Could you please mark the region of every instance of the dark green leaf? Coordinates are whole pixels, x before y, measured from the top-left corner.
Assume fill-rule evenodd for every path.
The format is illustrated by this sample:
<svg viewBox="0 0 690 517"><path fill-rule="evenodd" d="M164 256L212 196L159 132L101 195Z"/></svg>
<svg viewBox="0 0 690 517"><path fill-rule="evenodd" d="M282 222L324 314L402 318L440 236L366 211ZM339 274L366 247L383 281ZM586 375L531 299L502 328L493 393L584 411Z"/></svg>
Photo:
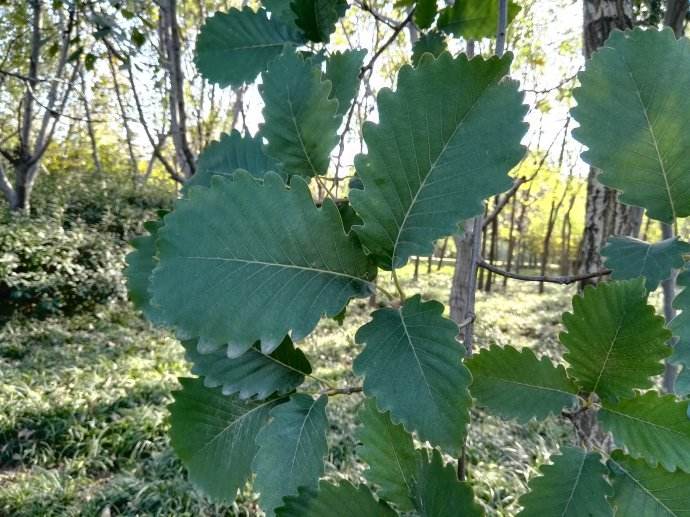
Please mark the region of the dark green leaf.
<svg viewBox="0 0 690 517"><path fill-rule="evenodd" d="M555 457L552 464L541 467L541 476L532 479L528 484L530 491L518 500L524 509L519 513L519 517L545 517L549 516L572 517L604 517L613 515L612 509L607 501L607 497L611 494L611 488L605 478L606 469L598 453L590 453L574 447L564 447L560 456Z"/></svg>
<svg viewBox="0 0 690 517"><path fill-rule="evenodd" d="M356 342L366 346L354 362L354 370L357 375L365 377L364 392L370 397L375 398L379 408L390 412L394 422L403 424L406 430L417 433L421 439L442 447L449 452L457 455L462 447L469 416L471 398L467 389L472 377L462 363L463 347L455 340L458 330L456 324L443 317L443 305L436 301L422 302L420 295L408 299L400 309L385 308L374 312L371 321L358 330L355 337Z"/></svg>
<svg viewBox="0 0 690 517"><path fill-rule="evenodd" d="M164 309L167 323L175 327L185 340L200 336L204 352L228 344L229 356L237 357L259 340L263 353L272 353L292 328L291 338L296 342L310 333L324 314L331 317L339 313L351 297L366 297L370 295L375 271L355 240L345 234L337 207L327 199L320 209L315 206L307 185L301 178L294 177L289 189L277 174L268 173L262 183L245 171L239 170L231 178L215 177L210 189L201 188L191 189L187 197L177 202L175 210L165 218L165 225L159 234L159 265L154 272L152 283L153 301Z"/></svg>
<svg viewBox="0 0 690 517"><path fill-rule="evenodd" d="M414 16L415 24L421 29L426 29L430 27L436 17L437 11L437 0L417 0Z"/></svg>
<svg viewBox="0 0 690 517"><path fill-rule="evenodd" d="M259 448L253 463L253 468L256 474L254 489L260 493L261 508L269 515L273 515L275 509L282 504L283 497L297 494L299 486L315 490L324 468L324 457L327 452L326 432L328 425L325 409L328 399L324 396L314 399L306 394L296 394L291 397L289 402L276 407L271 412L271 421L256 435L256 443Z"/></svg>
<svg viewBox="0 0 690 517"><path fill-rule="evenodd" d="M464 0L456 2L451 6L445 8L440 11L437 27L447 33L467 39L479 40L483 38L491 38L496 36L498 23L498 1L476 0ZM513 0L509 0L508 7L508 23L509 25L521 9Z"/></svg>
<svg viewBox="0 0 690 517"><path fill-rule="evenodd" d="M359 74L366 54L366 50L346 50L346 51L333 53L328 59L326 67L325 78L332 82L332 89L330 97L338 100L338 108L335 114L342 118L346 114L358 92L359 84Z"/></svg>
<svg viewBox="0 0 690 517"><path fill-rule="evenodd" d="M193 364L192 373L204 377L205 386L214 388L220 386L224 395L238 394L240 399L255 398L262 401L275 393L282 394L288 393L304 382L304 376L311 373L311 366L302 351L294 347L290 338L286 337L279 347L269 355L263 354L257 344L239 357L230 359L222 349L206 354L199 353L197 349L197 341L193 340L183 342L187 359Z"/></svg>
<svg viewBox="0 0 690 517"><path fill-rule="evenodd" d="M612 270L612 278L619 280L633 279L641 276L646 279L646 286L648 291L654 291L662 281L670 277L673 270L683 267L683 255L690 252L690 244L679 240L675 237L652 244L631 237L621 236L614 236L609 238L601 253L605 257L605 266Z"/></svg>
<svg viewBox="0 0 690 517"><path fill-rule="evenodd" d="M364 185L364 190L350 191L351 202L364 221L356 230L364 245L379 258L379 265L387 270L403 266L411 255L426 256L432 254L434 241L457 231L458 222L483 212L483 199L508 189L512 183L508 173L525 153L520 141L527 130L523 120L526 110L515 82L503 79L510 66L511 57L469 60L463 55L455 59L445 52L437 59L423 59L417 67L403 66L399 74L397 92L383 88L378 96L379 124L365 123L363 133L369 154L358 156L355 163L358 175ZM478 152L489 148L492 152Z"/></svg>
<svg viewBox="0 0 690 517"><path fill-rule="evenodd" d="M548 358L538 359L530 349L524 349L520 352L510 346L504 347L493 346L468 359L467 366L473 375L473 382L470 388L471 393L483 406L505 418L514 418L522 422L526 422L533 418L542 419L551 414L559 415L564 407L574 405L577 389L567 375L563 366L554 366Z"/></svg>
<svg viewBox="0 0 690 517"><path fill-rule="evenodd" d="M690 156L686 151L690 146L690 133L679 125L679 121L690 118L690 99L687 94L690 87L690 42L685 38L677 40L670 29L659 31L639 28L632 31L614 31L601 49L593 55L585 71L579 74L581 86L573 92L578 105L570 111L580 127L573 131L573 136L589 149L581 156L587 163L602 170L597 179L605 185L621 191L620 200L625 203L646 208L649 217L670 223L674 218L690 216Z"/></svg>
<svg viewBox="0 0 690 517"><path fill-rule="evenodd" d="M254 81L259 74L266 69L269 63L283 52L284 46L299 46L304 40L300 34L278 19L269 19L263 9L256 12L245 6L241 11L233 8L227 13L218 12L208 19L201 29L196 43L195 62L200 72L206 79L223 87L230 86L236 87Z"/></svg>
<svg viewBox="0 0 690 517"><path fill-rule="evenodd" d="M690 474L681 471L669 472L660 467L653 468L642 460L634 460L619 450L614 451L608 463L612 474L614 494L610 501L616 509L616 516L621 517L678 517L690 514Z"/></svg>
<svg viewBox="0 0 690 517"><path fill-rule="evenodd" d="M357 450L358 457L367 463L369 467L364 474L368 482L379 487L378 494L386 500L393 503L402 511L409 511L413 510L412 496L419 454L415 449L411 435L405 431L402 425L396 425L392 422L388 413L383 413L378 410L374 399L367 399L359 412L361 424L356 433L356 437L362 444Z"/></svg>
<svg viewBox="0 0 690 517"><path fill-rule="evenodd" d="M298 497L285 497L284 506L276 510L276 515L280 517L396 517L396 513L382 501L376 501L370 491L363 485L356 487L344 480L338 485L321 481L318 491L300 488Z"/></svg>
<svg viewBox="0 0 690 517"><path fill-rule="evenodd" d="M133 28L131 34L131 38L132 42L136 47L140 47L143 46L146 41L146 36L136 28Z"/></svg>
<svg viewBox="0 0 690 517"><path fill-rule="evenodd" d="M617 445L624 446L633 457L646 459L653 466L659 464L668 470L672 471L679 467L690 473L690 419L688 419L688 401L678 401L671 395L661 396L653 390L629 400L622 400L617 404L604 404L599 413L599 419L603 428L612 433Z"/></svg>
<svg viewBox="0 0 690 517"><path fill-rule="evenodd" d="M566 331L560 334L560 340L568 350L564 357L570 366L568 371L583 391L597 393L603 400L615 400L620 397L631 397L635 388L642 389L652 387L653 383L651 378L663 372L664 368L661 361L671 353L670 347L666 344L672 335L664 326L663 318L655 314L653 307L647 304L647 292L642 278L634 280L605 282L596 287L588 286L582 295L576 295L573 299L573 312L562 315Z"/></svg>
<svg viewBox="0 0 690 517"><path fill-rule="evenodd" d="M416 67L425 53L431 54L436 58L440 56L443 52L447 50L447 46L446 41L442 33L435 31L431 31L423 35L414 43L411 61Z"/></svg>
<svg viewBox="0 0 690 517"><path fill-rule="evenodd" d="M282 163L287 173L309 177L327 173L330 160L330 153L338 142L337 131L340 125L340 117L336 116L338 101L330 98L331 82L321 80L321 71L294 52L286 52L271 63L267 71L262 76L263 84L259 87L265 105L263 112L265 121L261 128L261 135L268 141L266 152L271 156Z"/></svg>
<svg viewBox="0 0 690 517"><path fill-rule="evenodd" d="M328 43L330 36L335 30L335 24L344 12L343 5L347 8L347 2L344 0L292 0L290 6L295 15L295 23L304 33L309 40L318 43Z"/></svg>
<svg viewBox="0 0 690 517"><path fill-rule="evenodd" d="M269 170L285 176L279 163L264 153L263 144L259 135L252 137L248 135L244 136L234 129L230 134L222 134L220 141L213 141L205 148L199 156L195 173L184 186L185 191L193 186L210 186L212 177L217 175L230 176L238 169L244 169L257 178L261 178Z"/></svg>
<svg viewBox="0 0 690 517"><path fill-rule="evenodd" d="M276 17L285 23L291 26L295 26L295 14L292 10L290 5L291 1L289 0L261 0L261 4L270 12L272 17Z"/></svg>
<svg viewBox="0 0 690 517"><path fill-rule="evenodd" d="M482 509L474 500L473 491L467 483L458 481L456 471L451 465L444 465L440 452L434 449L431 453L430 461L426 461L426 454L420 455L414 489L414 504L421 517L479 517L483 515Z"/></svg>
<svg viewBox="0 0 690 517"><path fill-rule="evenodd" d="M270 411L278 402L274 400L258 402L245 402L233 397L224 396L219 390L204 387L201 379L179 379L183 390L173 392L174 403L170 405L171 421L171 445L189 472L189 478L192 483L215 500L230 502L234 501L238 489L242 487L251 475L251 462L257 450L254 439L259 430L268 420Z"/></svg>

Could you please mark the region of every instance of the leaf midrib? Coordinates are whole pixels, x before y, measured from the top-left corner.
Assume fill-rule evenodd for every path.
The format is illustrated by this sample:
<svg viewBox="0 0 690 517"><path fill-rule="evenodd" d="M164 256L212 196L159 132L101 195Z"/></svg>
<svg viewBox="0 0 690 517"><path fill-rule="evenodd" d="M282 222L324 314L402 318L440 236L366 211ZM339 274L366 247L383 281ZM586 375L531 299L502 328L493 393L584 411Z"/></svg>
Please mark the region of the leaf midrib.
<svg viewBox="0 0 690 517"><path fill-rule="evenodd" d="M626 469L619 463L611 458L610 457L610 461L616 465L621 471L639 487L642 491L646 493L661 506L671 515L677 517L677 514L669 508L649 490L643 485Z"/></svg>
<svg viewBox="0 0 690 517"><path fill-rule="evenodd" d="M583 454L581 463L576 477L568 499L562 513L561 512L561 517L563 517L566 515L570 505L571 504L576 490L579 485L582 474L583 469L587 459L587 454Z"/></svg>
<svg viewBox="0 0 690 517"><path fill-rule="evenodd" d="M455 137L460 128L465 124L466 120L489 89L498 83L489 83L476 98L458 122L452 133L446 141L443 147L429 169L412 199L399 226L394 244L393 251L391 257L391 269L395 269L395 263L397 255L397 249L400 242L400 238L403 232L408 219L412 210L415 205L419 195L424 188L429 178L432 175L440 160L445 154L450 143Z"/></svg>

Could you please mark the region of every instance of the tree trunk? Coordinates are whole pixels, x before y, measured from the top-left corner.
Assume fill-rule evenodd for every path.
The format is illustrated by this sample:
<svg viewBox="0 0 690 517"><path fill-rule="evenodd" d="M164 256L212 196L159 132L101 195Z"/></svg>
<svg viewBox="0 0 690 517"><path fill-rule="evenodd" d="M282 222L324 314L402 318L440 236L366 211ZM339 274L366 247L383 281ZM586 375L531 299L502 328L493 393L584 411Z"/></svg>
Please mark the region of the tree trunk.
<svg viewBox="0 0 690 517"><path fill-rule="evenodd" d="M176 153L178 163L185 177L190 178L195 173L195 158L189 144L187 133L187 119L184 95L184 78L181 66L180 34L177 18L176 0L165 0L160 2L160 18L161 50L164 64L169 76L169 101L171 125L171 134Z"/></svg>
<svg viewBox="0 0 690 517"><path fill-rule="evenodd" d="M108 62L113 82L113 86L117 103L121 113L125 135L131 171L133 180L136 180L138 173L138 161L134 149L134 136L129 123L129 119L124 101L113 58L113 54L109 50L108 55Z"/></svg>
<svg viewBox="0 0 690 517"><path fill-rule="evenodd" d="M80 70L80 78L82 90L82 97L85 119L91 147L92 157L94 164L94 169L97 174L102 174L102 169L98 152L96 137L88 99L86 97L86 84L84 72Z"/></svg>
<svg viewBox="0 0 690 517"><path fill-rule="evenodd" d="M497 258L498 232L498 216L493 218L491 222L491 238L489 248L489 263L494 264ZM492 287L493 283L493 274L488 271L485 289L486 292L491 292ZM498 206L499 196L495 196L495 204Z"/></svg>
<svg viewBox="0 0 690 517"><path fill-rule="evenodd" d="M597 179L599 172L591 167L588 178L585 226L581 248L580 273L596 272L604 266L600 253L603 246L610 235L619 234L636 236L639 232L642 212L638 209L623 205L617 201L617 192L602 185ZM633 8L631 0L584 0L584 53L587 60L600 47L604 44L613 30L618 29L623 30L633 28ZM586 283L596 283L595 278Z"/></svg>
<svg viewBox="0 0 690 517"><path fill-rule="evenodd" d="M666 10L664 20L664 24L672 29L677 37L681 37L683 35L685 22L688 12L688 4L687 0L666 0Z"/></svg>
<svg viewBox="0 0 690 517"><path fill-rule="evenodd" d="M506 263L506 269L509 273L512 269L515 244L514 233L516 220L517 202L517 195L514 195L511 204L510 226L509 230ZM508 276L503 276L503 289L507 287Z"/></svg>
<svg viewBox="0 0 690 517"><path fill-rule="evenodd" d="M446 237L443 242L440 252L440 254L437 266L437 271L441 269L442 268L445 257L446 252L449 238L447 237Z"/></svg>

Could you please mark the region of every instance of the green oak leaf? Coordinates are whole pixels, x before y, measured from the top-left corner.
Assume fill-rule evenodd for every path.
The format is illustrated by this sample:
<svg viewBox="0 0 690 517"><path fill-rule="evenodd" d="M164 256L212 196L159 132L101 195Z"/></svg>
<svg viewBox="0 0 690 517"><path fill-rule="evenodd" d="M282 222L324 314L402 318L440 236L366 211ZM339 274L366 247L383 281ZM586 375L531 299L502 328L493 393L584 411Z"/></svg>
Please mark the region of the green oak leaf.
<svg viewBox="0 0 690 517"><path fill-rule="evenodd" d="M215 177L210 188L193 188L185 198L177 201L175 210L166 216L165 225L159 233L159 264L152 277L153 302L163 308L167 323L175 328L182 339L200 338L201 349L205 352L227 345L230 357L238 357L260 340L262 352L269 354L278 347L290 330L292 339L297 342L313 330L322 315L336 316L351 297L368 297L371 293L375 269L354 239L345 234L338 209L327 199L319 209L315 206L307 184L299 177L293 178L288 188L278 174L268 173L262 182L240 169L231 178Z"/></svg>
<svg viewBox="0 0 690 517"><path fill-rule="evenodd" d="M322 481L317 491L300 487L298 496L292 496L284 498L284 505L276 510L276 516L281 517L396 517L397 513L392 510L384 501L376 501L369 489L362 485L357 487L346 481L342 481L337 485Z"/></svg>
<svg viewBox="0 0 690 517"><path fill-rule="evenodd" d="M690 395L690 272L689 263L686 263L685 267L678 275L676 280L677 286L682 288L673 301L673 307L680 312L672 319L668 326L677 340L674 346L673 354L669 359L669 361L682 367L676 379L674 389L675 393L681 396L686 396Z"/></svg>
<svg viewBox="0 0 690 517"><path fill-rule="evenodd" d="M463 347L456 341L457 325L443 316L443 305L437 301L422 302L420 294L406 300L400 309L385 308L374 312L371 321L358 330L355 337L356 342L366 346L354 362L354 372L364 378L364 392L375 399L379 408L390 412L394 423L402 423L407 431L417 433L420 438L455 454L461 450L468 422L471 398L467 389L472 376L462 363Z"/></svg>
<svg viewBox="0 0 690 517"><path fill-rule="evenodd" d="M343 16L348 6L346 0L292 0L290 6L295 16L295 23L304 33L310 41L320 43L328 43L330 36L335 30L335 25L339 18Z"/></svg>
<svg viewBox="0 0 690 517"><path fill-rule="evenodd" d="M342 52L336 52L330 55L327 61L326 67L325 78L331 82L332 86L330 97L338 100L338 108L335 114L342 119L349 109L358 92L360 82L359 75L367 50L347 50Z"/></svg>
<svg viewBox="0 0 690 517"><path fill-rule="evenodd" d="M612 278L618 280L626 280L643 276L646 280L647 291L654 291L662 281L670 277L674 269L681 268L684 264L683 255L690 253L690 244L682 241L675 237L655 243L650 243L627 236L611 236L601 253L605 258L605 266L612 270Z"/></svg>
<svg viewBox="0 0 690 517"><path fill-rule="evenodd" d="M240 399L254 398L263 400L274 394L284 394L293 390L303 383L305 375L311 374L311 366L302 351L294 347L291 339L287 336L278 348L269 355L262 353L258 343L236 359L227 357L225 350L217 350L210 353L200 353L197 349L197 340L192 340L181 342L186 351L186 358L193 364L192 373L203 377L205 386L213 388L221 386L223 395L231 395L237 393Z"/></svg>
<svg viewBox="0 0 690 517"><path fill-rule="evenodd" d="M625 446L632 457L644 459L653 466L659 464L668 470L673 471L678 467L690 473L690 419L688 419L688 401L678 401L671 395L661 396L653 390L630 399L622 400L616 404L604 404L599 412L599 421L605 430L612 433L614 439L619 446Z"/></svg>
<svg viewBox="0 0 690 517"><path fill-rule="evenodd" d="M414 506L421 517L479 517L483 515L481 507L475 502L473 491L468 483L458 481L456 470L452 465L444 465L442 457L438 450L434 449L431 453L431 458L427 459L427 454L419 454L418 467L413 490Z"/></svg>
<svg viewBox="0 0 690 517"><path fill-rule="evenodd" d="M534 418L543 419L551 414L559 415L564 407L572 406L576 399L577 388L568 377L562 365L555 366L548 358L538 359L530 349L520 351L508 346L504 347L492 346L467 360L466 364L473 377L473 382L470 387L470 392L478 401L480 405L505 418L514 418L521 422L526 422Z"/></svg>
<svg viewBox="0 0 690 517"><path fill-rule="evenodd" d="M447 44L444 35L437 31L431 31L421 35L417 41L413 44L411 61L414 66L417 66L421 60L422 56L426 53L430 53L437 59L443 52L447 50Z"/></svg>
<svg viewBox="0 0 690 517"><path fill-rule="evenodd" d="M685 38L677 40L670 29L659 31L638 29L631 31L614 31L602 48L593 55L584 72L578 75L581 85L573 93L578 105L570 112L579 125L572 135L589 149L581 156L586 162L602 171L598 178L602 184L621 191L620 200L624 203L645 208L649 217L670 223L676 218L690 215L690 156L686 151L690 146L690 134L682 122L690 117L690 97L686 94L690 88L690 42ZM611 102L612 94L616 100Z"/></svg>
<svg viewBox="0 0 690 517"><path fill-rule="evenodd" d="M235 500L238 489L242 488L251 475L251 464L257 449L254 439L259 430L268 420L271 409L279 403L280 399L255 402L242 401L235 397L224 396L219 390L205 387L200 379L182 378L180 382L183 390L172 393L174 401L169 407L171 427L170 434L172 447L188 471L190 481L210 497L217 501L231 502Z"/></svg>
<svg viewBox="0 0 690 517"><path fill-rule="evenodd" d="M647 292L642 278L632 280L607 282L585 288L584 293L573 298L573 312L563 314L563 321L566 331L560 334L560 340L568 351L564 357L571 367L567 370L584 392L597 394L605 401L633 395L633 390L653 387L651 378L663 372L662 360L670 355L672 349L666 344L672 335L664 326L664 319L656 315L653 307L647 304Z"/></svg>
<svg viewBox="0 0 690 517"><path fill-rule="evenodd" d="M411 435L405 431L402 425L397 425L393 423L388 413L383 413L378 410L374 399L367 399L360 410L359 415L361 424L356 433L356 438L362 443L357 449L357 456L369 465L369 469L365 471L364 475L368 482L378 487L377 493L386 500L395 504L400 511L410 511L414 509L411 497L415 481L419 453L415 449Z"/></svg>
<svg viewBox="0 0 690 517"><path fill-rule="evenodd" d="M261 178L266 172L271 171L275 172L286 178L279 163L265 153L262 141L260 136L241 135L238 131L232 130L231 134L222 134L220 140L211 142L202 152L199 156L195 174L188 180L184 186L185 191L194 186L210 186L212 177L217 175L230 176L238 169L244 169L257 178Z"/></svg>
<svg viewBox="0 0 690 517"><path fill-rule="evenodd" d="M440 30L458 37L477 40L495 37L497 32L497 23L499 12L498 8L499 2L480 0L457 1L451 6L446 7L440 11L437 26ZM509 0L508 5L508 23L509 25L521 9L515 1Z"/></svg>
<svg viewBox="0 0 690 517"><path fill-rule="evenodd" d="M330 160L330 153L338 142L337 131L340 125L341 117L336 116L338 109L338 102L330 97L331 89L330 80L322 81L320 69L294 52L288 51L273 61L262 75L263 84L259 87L264 103L263 113L265 122L261 126L260 133L267 141L266 152L275 159L281 162L287 173L310 177L327 173Z"/></svg>
<svg viewBox="0 0 690 517"><path fill-rule="evenodd" d="M681 471L669 472L661 467L652 467L643 460L635 460L618 450L613 452L608 462L613 484L613 495L610 500L615 509L616 515L620 517L677 517L690 514L690 474Z"/></svg>
<svg viewBox="0 0 690 517"><path fill-rule="evenodd" d="M605 477L607 470L598 453L590 453L575 447L565 447L553 460L553 464L542 466L540 470L542 475L531 480L528 485L530 491L518 500L524 509L517 515L521 517L541 517L550 516L573 517L604 517L613 515L612 509L606 499L611 493L611 488Z"/></svg>
<svg viewBox="0 0 690 517"><path fill-rule="evenodd" d="M520 143L527 127L523 121L526 110L516 83L506 78L512 57L467 60L464 55L454 58L444 52L437 60L428 55L414 68L406 64L400 69L396 93L385 88L377 95L379 124L365 123L362 133L369 153L355 159L357 173L365 188L349 192L352 205L364 221L364 225L355 228L364 246L377 256L380 268L391 269L403 266L411 255L429 256L437 239L455 233L460 221L482 213L484 199L508 189L512 183L508 173L524 154L524 148Z"/></svg>
<svg viewBox="0 0 690 517"><path fill-rule="evenodd" d="M195 54L195 64L203 76L209 81L223 87L230 86L237 87L254 81L260 73L265 70L270 62L281 54L286 46L298 46L304 43L304 37L277 17L269 19L263 9L256 12L245 6L241 11L233 8L226 13L217 12L204 23L197 38Z"/></svg>
<svg viewBox="0 0 690 517"><path fill-rule="evenodd" d="M317 488L319 478L324 470L324 457L327 452L326 434L328 423L325 410L328 399L325 395L316 399L304 394L294 394L288 402L276 407L271 412L271 421L261 429L256 437L258 451L252 465L255 475L254 489L260 493L261 508L270 516L274 514L274 510L281 505L284 496L297 494L299 486L313 489Z"/></svg>
<svg viewBox="0 0 690 517"><path fill-rule="evenodd" d="M149 291L151 275L158 262L157 257L157 239L158 233L163 224L162 218L166 213L161 211L159 220L144 222L144 227L148 234L134 238L129 243L135 249L126 256L127 269L125 273L129 298L137 309L141 310L145 317L152 322L156 323L161 321L162 315L159 308L151 303L151 297Z"/></svg>
<svg viewBox="0 0 690 517"><path fill-rule="evenodd" d="M437 0L417 0L414 16L415 23L419 29L426 29L430 27L436 17L437 11Z"/></svg>

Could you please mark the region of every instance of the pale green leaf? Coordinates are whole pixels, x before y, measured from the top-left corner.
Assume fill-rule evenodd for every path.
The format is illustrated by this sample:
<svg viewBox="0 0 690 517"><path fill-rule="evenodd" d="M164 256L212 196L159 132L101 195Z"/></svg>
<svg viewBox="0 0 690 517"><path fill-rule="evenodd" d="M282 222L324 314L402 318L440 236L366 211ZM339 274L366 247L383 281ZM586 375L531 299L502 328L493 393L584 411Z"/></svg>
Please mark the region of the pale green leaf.
<svg viewBox="0 0 690 517"><path fill-rule="evenodd" d="M286 337L278 348L269 355L262 353L258 344L253 347L237 358L229 358L223 349L204 354L197 351L197 340L192 340L181 342L186 351L186 358L193 364L192 373L203 377L205 386L213 388L221 386L224 395L238 394L240 399L255 398L262 401L275 393L282 394L288 393L303 383L305 375L311 374L311 366L302 351L294 347L290 338Z"/></svg>
<svg viewBox="0 0 690 517"><path fill-rule="evenodd" d="M669 472L661 467L652 467L643 460L635 460L619 450L613 452L608 462L612 477L614 493L611 502L615 508L617 517L677 517L690 515L690 474L681 471Z"/></svg>
<svg viewBox="0 0 690 517"><path fill-rule="evenodd" d="M426 53L432 54L436 58L440 56L443 52L447 50L447 44L445 38L442 33L435 31L430 31L420 36L413 46L413 50L411 60L413 65L418 65L423 55Z"/></svg>
<svg viewBox="0 0 690 517"><path fill-rule="evenodd" d="M530 349L524 349L519 352L511 347L492 346L471 357L466 363L473 377L473 382L469 391L478 401L480 405L505 418L514 418L522 422L526 422L533 418L543 419L551 414L559 415L564 407L573 405L576 399L577 388L567 376L563 366L556 366L547 358L538 359Z"/></svg>
<svg viewBox="0 0 690 517"><path fill-rule="evenodd" d="M598 453L590 453L575 447L564 447L561 454L552 459L554 463L540 467L541 475L533 479L528 483L529 491L518 500L523 507L518 517L604 517L614 515L606 497L611 494L611 488L605 477L607 470Z"/></svg>
<svg viewBox="0 0 690 517"><path fill-rule="evenodd" d="M298 487L317 488L319 478L324 471L324 457L327 452L326 434L328 423L325 410L328 399L324 396L314 399L306 394L296 394L291 397L289 402L278 406L271 411L271 421L261 429L255 440L259 448L252 466L256 476L254 484L255 490L260 493L260 503L263 510L269 515L273 515L274 510L282 504L283 497L298 493Z"/></svg>
<svg viewBox="0 0 690 517"><path fill-rule="evenodd" d="M586 162L602 171L598 178L604 185L621 191L620 200L625 203L646 208L649 217L670 223L674 218L690 216L690 154L686 153L690 145L690 135L683 122L690 117L690 42L685 38L677 40L670 29L659 31L639 28L632 31L614 31L602 48L592 56L585 71L579 74L581 86L573 92L578 105L570 111L580 127L573 131L573 136L589 149L581 156Z"/></svg>
<svg viewBox="0 0 690 517"><path fill-rule="evenodd" d="M330 55L327 61L326 67L325 78L332 82L332 90L330 96L338 101L338 108L336 112L337 116L342 118L348 111L358 91L360 82L359 75L366 54L366 50L347 50L343 52L336 52Z"/></svg>
<svg viewBox="0 0 690 517"><path fill-rule="evenodd" d="M265 122L261 126L261 134L267 141L266 152L275 159L281 162L287 173L310 177L326 173L330 162L330 154L338 141L337 131L339 127L341 118L337 116L338 102L330 98L331 88L331 81L322 81L320 69L294 52L288 51L271 63L267 71L262 74L263 83L260 90L264 103L263 113Z"/></svg>
<svg viewBox="0 0 690 517"><path fill-rule="evenodd" d="M682 288L673 301L673 307L680 311L668 325L677 340L674 346L673 354L668 360L681 368L676 379L674 389L675 393L682 396L686 396L690 395L690 270L687 263L685 267L678 275L676 281L678 287Z"/></svg>
<svg viewBox="0 0 690 517"><path fill-rule="evenodd" d="M261 178L266 172L271 171L284 175L280 164L265 153L260 136L241 135L238 131L233 130L230 134L222 134L220 140L211 142L202 152L199 156L195 173L187 182L184 187L185 191L194 186L210 186L212 177L217 175L230 176L238 169L244 169L257 178Z"/></svg>
<svg viewBox="0 0 690 517"><path fill-rule="evenodd" d="M304 42L303 36L278 18L269 19L262 8L257 13L245 6L241 11L233 8L226 13L218 12L206 20L199 33L196 44L195 63L201 73L208 81L218 84L222 87L231 86L237 87L254 81L261 72L265 70L270 62L282 53L285 46L298 46Z"/></svg>
<svg viewBox="0 0 690 517"><path fill-rule="evenodd" d="M497 33L499 9L498 11L499 2L491 0L464 0L456 2L440 11L437 27L447 33L460 37L477 40L495 37ZM515 1L509 0L508 5L508 23L509 25L521 9Z"/></svg>
<svg viewBox="0 0 690 517"><path fill-rule="evenodd" d="M318 491L304 488L300 488L298 496L285 498L284 505L276 510L276 515L280 517L396 517L396 513L383 501L376 501L369 489L362 485L357 487L344 480L337 485L323 481L319 485Z"/></svg>
<svg viewBox="0 0 690 517"><path fill-rule="evenodd" d="M649 292L654 291L662 281L670 277L673 271L683 266L683 255L690 252L690 244L682 241L675 237L655 243L650 243L630 237L622 236L611 236L601 253L605 258L605 266L612 270L612 278L618 280L625 280L640 277L646 278L646 287Z"/></svg>
<svg viewBox="0 0 690 517"><path fill-rule="evenodd" d="M653 390L628 400L622 400L616 404L604 404L599 413L599 420L605 430L612 433L615 441L620 447L624 446L633 457L642 458L654 466L659 464L671 472L678 467L690 473L690 419L688 419L688 401L678 401L671 395L661 396Z"/></svg>
<svg viewBox="0 0 690 517"><path fill-rule="evenodd" d="M464 55L454 58L444 52L437 60L427 56L414 68L408 65L401 67L396 92L384 88L378 95L379 124L366 123L362 131L369 153L355 158L357 174L364 184L364 190L350 191L351 202L364 221L356 230L364 245L379 258L379 266L388 269L402 267L411 255L425 256L432 254L434 241L457 231L458 222L482 213L484 199L508 189L512 183L508 173L525 153L520 141L527 130L523 120L526 110L516 83L506 78L512 57L467 60Z"/></svg>
<svg viewBox="0 0 690 517"><path fill-rule="evenodd" d="M174 327L182 339L200 338L204 353L227 344L230 357L237 357L260 340L263 353L272 353L290 331L293 341L300 340L312 331L322 315L336 316L351 297L370 296L375 271L355 240L345 234L337 207L327 199L320 209L315 206L306 183L299 177L293 178L289 189L277 174L268 173L262 183L241 169L230 178L215 177L210 188L192 188L187 197L177 202L175 210L165 218L165 224L159 233L159 265L154 272L152 282L154 302L162 307L168 324Z"/></svg>
<svg viewBox="0 0 690 517"><path fill-rule="evenodd" d="M144 227L148 234L134 238L129 243L135 249L126 256L127 269L125 273L129 298L137 309L141 310L146 318L155 323L159 322L162 318L159 307L152 305L149 291L151 275L158 262L156 257L157 251L156 243L159 230L163 224L161 219L144 223ZM163 211L160 216L164 215Z"/></svg>
<svg viewBox="0 0 690 517"><path fill-rule="evenodd" d="M338 20L344 13L347 8L347 2L344 0L292 0L290 4L292 10L295 15L295 23L304 33L309 40L318 43L328 43L330 36L335 30L335 25ZM287 3L291 0L284 0Z"/></svg>
<svg viewBox="0 0 690 517"><path fill-rule="evenodd" d="M367 399L358 413L361 423L355 437L363 444L357 448L357 454L360 459L367 463L369 467L364 474L368 482L378 487L377 493L386 500L393 503L402 511L409 511L413 509L411 496L413 491L419 453L415 449L411 435L405 431L402 425L396 425L392 422L388 413L383 413L378 410L374 399Z"/></svg>
<svg viewBox="0 0 690 517"><path fill-rule="evenodd" d="M184 379L179 380L183 390L173 392L174 403L169 406L171 427L170 434L172 446L188 471L190 481L214 500L230 502L235 500L238 489L242 488L251 475L251 462L257 450L254 439L260 428L268 421L270 410L279 402L275 399L258 402L244 402L235 397L224 396L219 390L205 387L200 379Z"/></svg>
<svg viewBox="0 0 690 517"><path fill-rule="evenodd" d="M664 326L664 319L656 315L653 307L647 304L647 294L642 277L634 280L608 282L585 288L584 293L573 298L573 312L562 315L566 331L560 334L560 340L568 350L564 357L570 366L568 371L583 391L597 393L603 400L614 400L618 398L632 396L634 389L652 388L653 382L651 378L663 372L662 360L670 355L672 349L666 344L672 335Z"/></svg>
<svg viewBox="0 0 690 517"><path fill-rule="evenodd" d="M420 455L414 489L414 503L420 517L479 517L483 515L481 507L475 502L473 492L469 484L465 482L458 482L456 470L452 465L444 465L442 457L438 450L434 449L431 453L431 457L428 461L425 454Z"/></svg>
<svg viewBox="0 0 690 517"><path fill-rule="evenodd" d="M443 316L443 305L435 301L423 302L418 294L408 300L398 309L386 308L373 312L371 321L358 330L355 337L356 342L366 345L352 366L356 374L364 377L364 392L375 399L379 408L390 413L394 423L402 423L407 431L417 433L420 438L455 454L461 450L469 417L471 398L467 389L472 376L462 363L463 347L456 341L457 325Z"/></svg>

